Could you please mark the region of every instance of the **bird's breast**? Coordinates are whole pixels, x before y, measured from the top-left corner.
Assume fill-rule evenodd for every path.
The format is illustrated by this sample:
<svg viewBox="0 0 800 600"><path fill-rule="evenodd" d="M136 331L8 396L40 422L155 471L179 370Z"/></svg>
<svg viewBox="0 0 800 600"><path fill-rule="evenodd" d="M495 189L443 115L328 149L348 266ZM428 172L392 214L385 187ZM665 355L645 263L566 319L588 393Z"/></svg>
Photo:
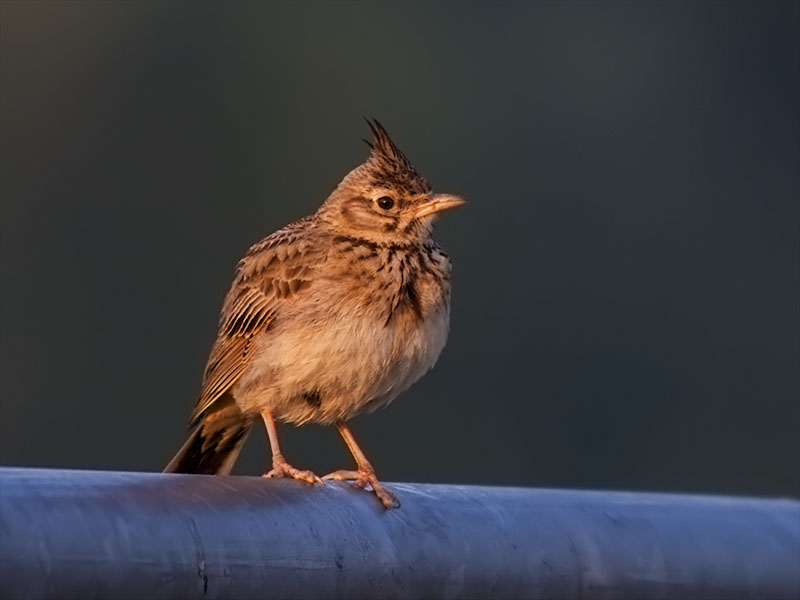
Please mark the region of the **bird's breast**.
<svg viewBox="0 0 800 600"><path fill-rule="evenodd" d="M425 257L397 254L345 264L335 276L315 283L303 302L292 311L276 317L275 326L263 336L256 356L234 392L239 403L251 404L268 403L277 416L289 422L315 421L329 423L384 406L415 382L434 365L446 343L449 325L449 272L437 272L435 263L425 263Z"/></svg>

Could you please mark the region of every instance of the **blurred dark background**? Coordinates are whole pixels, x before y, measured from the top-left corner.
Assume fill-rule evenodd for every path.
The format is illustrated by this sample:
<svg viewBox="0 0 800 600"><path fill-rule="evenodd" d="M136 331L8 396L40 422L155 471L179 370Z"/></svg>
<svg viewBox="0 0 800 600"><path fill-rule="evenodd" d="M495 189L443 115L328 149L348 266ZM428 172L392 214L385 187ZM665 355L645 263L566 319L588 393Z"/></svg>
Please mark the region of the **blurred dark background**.
<svg viewBox="0 0 800 600"><path fill-rule="evenodd" d="M0 5L2 117L2 411L0 415L0 465L159 470L180 446L235 263L252 242L316 208L346 172L365 157L363 116L377 116L436 189L467 195L471 206L441 219L437 236L455 264L451 339L436 368L388 409L353 422L380 475L393 480L800 495L800 176L800 102L798 2L570 2L479 4L44 2L4 2ZM282 428L287 457L321 473L351 464L335 430ZM259 474L268 466L264 434L252 435L237 472Z"/></svg>

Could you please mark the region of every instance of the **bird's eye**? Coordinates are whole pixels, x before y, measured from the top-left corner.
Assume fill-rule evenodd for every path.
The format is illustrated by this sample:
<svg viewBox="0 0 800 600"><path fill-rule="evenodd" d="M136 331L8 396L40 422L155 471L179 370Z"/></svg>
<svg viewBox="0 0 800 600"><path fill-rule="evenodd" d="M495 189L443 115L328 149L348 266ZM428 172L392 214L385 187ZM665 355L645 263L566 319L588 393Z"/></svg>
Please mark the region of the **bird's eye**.
<svg viewBox="0 0 800 600"><path fill-rule="evenodd" d="M379 207L385 210L391 209L394 205L394 201L391 197L387 196L382 197L378 198L377 203Z"/></svg>

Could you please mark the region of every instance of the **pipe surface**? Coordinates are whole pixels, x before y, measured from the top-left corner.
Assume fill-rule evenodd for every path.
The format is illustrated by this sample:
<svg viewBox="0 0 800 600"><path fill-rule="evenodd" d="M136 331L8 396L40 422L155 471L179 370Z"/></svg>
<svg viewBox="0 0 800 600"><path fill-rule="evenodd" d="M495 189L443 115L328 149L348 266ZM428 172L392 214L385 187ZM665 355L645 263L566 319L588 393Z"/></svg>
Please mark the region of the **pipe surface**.
<svg viewBox="0 0 800 600"><path fill-rule="evenodd" d="M238 477L0 468L0 597L5 598L233 598L528 598L797 599L800 595L800 505L798 501L643 493L577 491L418 484L389 484L403 503L400 509L385 511L373 495L338 482L314 487L294 481Z"/></svg>

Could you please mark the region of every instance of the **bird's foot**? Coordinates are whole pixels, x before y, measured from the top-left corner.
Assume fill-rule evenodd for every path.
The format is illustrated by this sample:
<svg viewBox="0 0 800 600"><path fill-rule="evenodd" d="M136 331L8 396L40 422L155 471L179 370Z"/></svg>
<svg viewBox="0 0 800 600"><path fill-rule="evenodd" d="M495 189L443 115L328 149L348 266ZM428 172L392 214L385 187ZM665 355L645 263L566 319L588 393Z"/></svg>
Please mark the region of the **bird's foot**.
<svg viewBox="0 0 800 600"><path fill-rule="evenodd" d="M325 484L316 474L308 470L301 470L291 466L281 457L279 458L273 458L273 468L268 472L263 475L263 477L278 478L288 477L306 482L312 484L316 483Z"/></svg>
<svg viewBox="0 0 800 600"><path fill-rule="evenodd" d="M369 486L381 502L387 509L400 507L400 503L394 494L377 480L374 470L370 468L362 468L356 471L348 470L340 470L324 476L322 480L350 481L354 486L365 489Z"/></svg>

